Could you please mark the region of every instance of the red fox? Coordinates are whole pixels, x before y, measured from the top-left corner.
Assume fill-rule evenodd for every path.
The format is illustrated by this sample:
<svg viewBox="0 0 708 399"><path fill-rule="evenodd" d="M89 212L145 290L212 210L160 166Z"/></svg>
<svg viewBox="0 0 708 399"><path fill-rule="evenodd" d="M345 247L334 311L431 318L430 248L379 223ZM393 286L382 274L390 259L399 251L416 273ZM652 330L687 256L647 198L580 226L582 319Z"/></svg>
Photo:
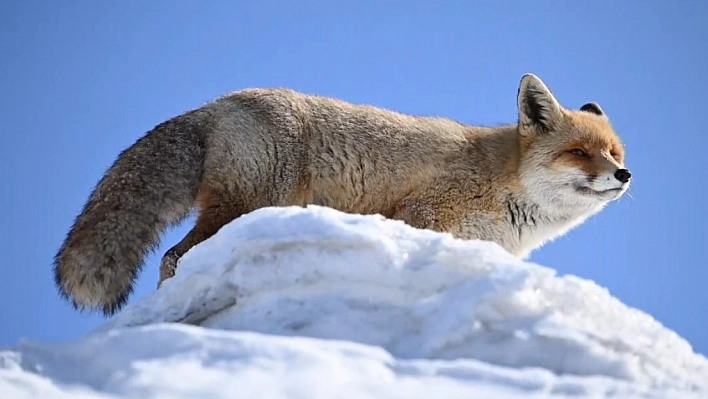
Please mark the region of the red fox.
<svg viewBox="0 0 708 399"><path fill-rule="evenodd" d="M458 238L494 241L521 259L546 242L560 236L624 194L632 176L624 164L624 147L599 104L590 102L575 110L563 108L538 76L523 75L518 92L518 123L497 127L469 126L446 118L413 116L285 89L248 89L232 93L161 123L121 153L91 193L54 259L55 281L61 295L70 300L76 309L100 310L110 316L125 304L148 252L154 250L164 229L185 219L194 207L199 210L195 225L183 239L164 254L160 268L160 283L174 274L178 259L194 246L210 237L229 222L260 207L316 204L352 213L382 215L419 228L449 233Z"/></svg>

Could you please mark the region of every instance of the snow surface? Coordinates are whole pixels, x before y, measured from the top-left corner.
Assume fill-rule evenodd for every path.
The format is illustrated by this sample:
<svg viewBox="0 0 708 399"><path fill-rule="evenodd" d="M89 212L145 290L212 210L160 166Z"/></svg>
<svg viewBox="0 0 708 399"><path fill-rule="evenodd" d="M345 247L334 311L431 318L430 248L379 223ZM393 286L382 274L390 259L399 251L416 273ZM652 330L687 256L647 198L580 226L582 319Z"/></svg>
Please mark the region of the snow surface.
<svg viewBox="0 0 708 399"><path fill-rule="evenodd" d="M708 359L693 352L686 341L641 311L626 306L593 282L572 276L558 276L551 269L518 260L491 242L455 240L451 235L421 230L378 216L352 215L321 207L264 208L228 224L215 236L189 251L180 262L177 275L164 283L161 289L129 306L98 329L73 342L55 344L21 341L17 346L0 351L0 398L510 398L526 397L541 398L708 398Z"/></svg>

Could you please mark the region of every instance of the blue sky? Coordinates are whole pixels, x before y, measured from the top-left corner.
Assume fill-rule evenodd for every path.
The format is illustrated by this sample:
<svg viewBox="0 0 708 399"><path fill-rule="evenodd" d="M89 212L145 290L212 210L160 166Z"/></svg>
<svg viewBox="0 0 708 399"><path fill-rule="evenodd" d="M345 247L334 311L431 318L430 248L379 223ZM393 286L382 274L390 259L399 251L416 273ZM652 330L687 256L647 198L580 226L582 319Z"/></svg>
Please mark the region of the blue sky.
<svg viewBox="0 0 708 399"><path fill-rule="evenodd" d="M105 2L88 1L56 2L26 0L0 3L0 46L0 111L2 118L0 225L0 348L24 338L58 341L76 338L103 322L101 316L76 312L56 295L51 272L52 258L95 183L121 150L160 122L225 93L247 87L282 86L411 113L446 116L463 122L492 125L516 121L516 91L521 75L530 71L541 77L564 105L576 108L588 101L599 101L627 145L627 162L633 173L631 193L571 233L534 253L531 260L570 274L592 279L629 305L641 309L688 340L699 353L708 354L708 280L706 160L705 94L708 90L708 1L452 1L260 2L192 1ZM155 290L160 255L185 234L191 221L165 234L161 248L148 261L131 302Z"/></svg>

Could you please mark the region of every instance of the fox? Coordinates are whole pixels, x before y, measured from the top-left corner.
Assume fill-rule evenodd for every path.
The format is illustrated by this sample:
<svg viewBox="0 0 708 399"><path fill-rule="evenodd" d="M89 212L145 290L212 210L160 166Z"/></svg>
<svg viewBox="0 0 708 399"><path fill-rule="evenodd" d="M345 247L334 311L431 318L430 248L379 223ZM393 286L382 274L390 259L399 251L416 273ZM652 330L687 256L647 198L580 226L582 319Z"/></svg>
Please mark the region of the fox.
<svg viewBox="0 0 708 399"><path fill-rule="evenodd" d="M110 317L126 304L148 254L158 247L162 231L181 222L196 210L195 224L181 240L165 252L160 261L158 288L175 274L179 259L191 248L214 235L223 226L245 214L264 207L320 205L355 214L377 214L417 228L447 233L458 239L493 241L521 260L527 258L531 252L576 227L627 192L632 176L624 164L625 147L599 103L590 101L575 110L562 106L548 87L535 74L523 74L517 92L518 121L493 127L470 125L439 116L417 116L285 88L248 88L226 94L159 124L121 152L94 187L53 260L54 278L59 294L80 311L99 311Z"/></svg>

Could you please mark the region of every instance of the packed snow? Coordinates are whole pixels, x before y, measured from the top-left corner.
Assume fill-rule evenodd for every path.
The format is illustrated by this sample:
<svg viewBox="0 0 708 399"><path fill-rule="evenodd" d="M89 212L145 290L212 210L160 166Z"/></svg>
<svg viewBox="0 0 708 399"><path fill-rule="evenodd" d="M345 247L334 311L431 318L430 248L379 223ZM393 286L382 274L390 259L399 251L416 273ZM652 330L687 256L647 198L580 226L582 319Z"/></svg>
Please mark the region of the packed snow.
<svg viewBox="0 0 708 399"><path fill-rule="evenodd" d="M572 276L559 276L551 269L518 260L492 242L458 240L449 235L414 228L382 217L345 214L326 207L264 208L239 218L190 251L181 259L176 276L163 284L162 288L125 308L100 328L75 341L55 344L21 341L17 346L0 351L0 398L515 398L522 397L547 398L708 398L708 359L693 352L689 344L646 314L625 305L591 281Z"/></svg>

